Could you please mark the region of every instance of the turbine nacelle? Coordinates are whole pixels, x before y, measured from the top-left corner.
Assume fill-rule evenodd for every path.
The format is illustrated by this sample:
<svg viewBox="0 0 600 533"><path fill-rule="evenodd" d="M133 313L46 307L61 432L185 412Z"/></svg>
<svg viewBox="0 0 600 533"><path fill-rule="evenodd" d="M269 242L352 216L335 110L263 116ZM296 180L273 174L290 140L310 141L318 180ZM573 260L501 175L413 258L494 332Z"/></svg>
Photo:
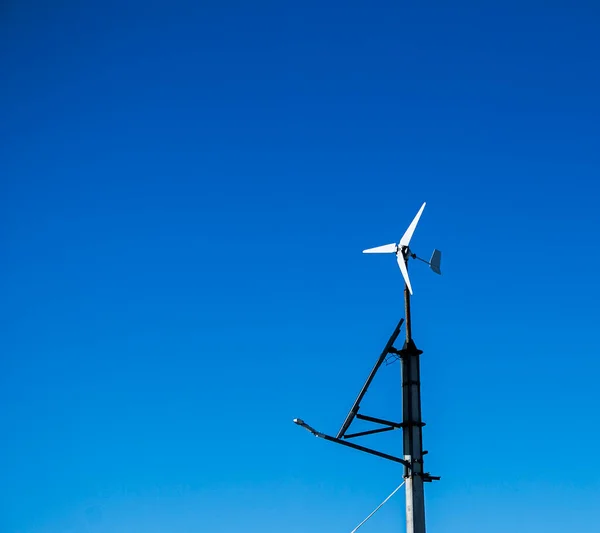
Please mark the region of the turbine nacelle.
<svg viewBox="0 0 600 533"><path fill-rule="evenodd" d="M394 253L399 267L407 287L411 295L413 294L407 268L407 263L409 258L418 259L423 262L427 263L434 272L441 275L441 252L435 249L429 262L413 254L409 248L409 244L426 204L424 202L398 244L392 243L364 250L363 253Z"/></svg>

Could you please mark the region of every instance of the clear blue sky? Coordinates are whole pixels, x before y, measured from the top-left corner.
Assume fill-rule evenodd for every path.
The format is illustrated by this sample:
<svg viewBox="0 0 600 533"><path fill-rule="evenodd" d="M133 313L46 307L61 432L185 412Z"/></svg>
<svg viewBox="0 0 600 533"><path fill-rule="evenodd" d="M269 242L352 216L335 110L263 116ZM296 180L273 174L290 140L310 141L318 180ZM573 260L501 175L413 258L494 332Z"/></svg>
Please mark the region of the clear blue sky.
<svg viewBox="0 0 600 533"><path fill-rule="evenodd" d="M12 2L0 7L0 290L0 533L350 532L400 481L400 467L314 438L291 423L298 415L322 431L335 432L401 313L401 277L391 256L362 256L361 249L398 240L423 201L429 202L413 241L415 251L426 257L435 246L444 251L444 276L433 276L424 265L413 264L415 339L421 349L427 469L443 480L427 487L428 531L450 533L562 532L597 533L600 520L599 344L599 322L600 8L596 2L428 2L170 2ZM363 405L370 414L400 418L399 367L385 367ZM362 531L403 532L403 496L397 495ZM398 455L400 434L374 436L367 443Z"/></svg>

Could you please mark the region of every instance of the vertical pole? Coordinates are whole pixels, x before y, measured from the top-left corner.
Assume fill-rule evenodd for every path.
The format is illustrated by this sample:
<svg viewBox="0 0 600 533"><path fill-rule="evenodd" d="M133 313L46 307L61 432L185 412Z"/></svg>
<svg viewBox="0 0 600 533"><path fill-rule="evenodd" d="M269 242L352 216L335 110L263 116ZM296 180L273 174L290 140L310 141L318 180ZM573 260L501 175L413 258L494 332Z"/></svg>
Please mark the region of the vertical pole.
<svg viewBox="0 0 600 533"><path fill-rule="evenodd" d="M403 445L404 459L411 464L411 468L405 468L406 506L407 533L425 533L425 511L424 500L423 469L422 428L420 388L420 370L419 357L422 352L417 349L412 339L410 304L410 293L406 284L404 289L406 329L406 341L401 352L402 386L403 420Z"/></svg>

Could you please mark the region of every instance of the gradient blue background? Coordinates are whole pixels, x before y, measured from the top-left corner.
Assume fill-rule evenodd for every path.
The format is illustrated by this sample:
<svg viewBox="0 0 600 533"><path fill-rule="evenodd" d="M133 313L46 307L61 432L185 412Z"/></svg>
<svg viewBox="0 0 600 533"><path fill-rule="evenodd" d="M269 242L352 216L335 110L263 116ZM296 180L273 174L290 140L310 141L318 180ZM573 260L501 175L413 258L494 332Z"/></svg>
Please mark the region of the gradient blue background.
<svg viewBox="0 0 600 533"><path fill-rule="evenodd" d="M596 2L378 2L32 2L12 0L1 4L0 285L0 533L350 532L400 481L401 469L385 461L315 439L291 423L298 415L322 431L335 432L401 313L401 278L391 256L361 256L361 249L398 240L423 201L429 202L413 240L415 252L428 257L434 246L444 250L443 277L433 276L424 265L413 264L415 339L421 349L427 469L443 480L427 487L428 531L450 533L597 532L600 526L599 321L600 8ZM400 418L398 364L384 368L362 406L365 413ZM396 496L362 531L404 531L403 494ZM399 455L400 434L372 436L366 443Z"/></svg>

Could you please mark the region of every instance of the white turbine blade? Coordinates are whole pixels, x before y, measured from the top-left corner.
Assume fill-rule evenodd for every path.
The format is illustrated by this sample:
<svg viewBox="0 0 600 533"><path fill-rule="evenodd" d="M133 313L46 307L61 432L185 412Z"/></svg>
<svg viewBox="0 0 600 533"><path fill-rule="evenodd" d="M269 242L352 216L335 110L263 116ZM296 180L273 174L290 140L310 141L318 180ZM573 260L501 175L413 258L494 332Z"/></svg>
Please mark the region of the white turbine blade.
<svg viewBox="0 0 600 533"><path fill-rule="evenodd" d="M388 244L373 248L369 249L363 250L363 253L396 253L397 249L397 245L394 243L390 243L392 244Z"/></svg>
<svg viewBox="0 0 600 533"><path fill-rule="evenodd" d="M413 294L413 293L409 277L407 268L404 257L403 257L402 253L398 253L397 256L397 261L401 272L407 286L411 295Z"/></svg>
<svg viewBox="0 0 600 533"><path fill-rule="evenodd" d="M420 209L403 236L400 241L400 246L408 246L423 211L426 205L424 202Z"/></svg>

